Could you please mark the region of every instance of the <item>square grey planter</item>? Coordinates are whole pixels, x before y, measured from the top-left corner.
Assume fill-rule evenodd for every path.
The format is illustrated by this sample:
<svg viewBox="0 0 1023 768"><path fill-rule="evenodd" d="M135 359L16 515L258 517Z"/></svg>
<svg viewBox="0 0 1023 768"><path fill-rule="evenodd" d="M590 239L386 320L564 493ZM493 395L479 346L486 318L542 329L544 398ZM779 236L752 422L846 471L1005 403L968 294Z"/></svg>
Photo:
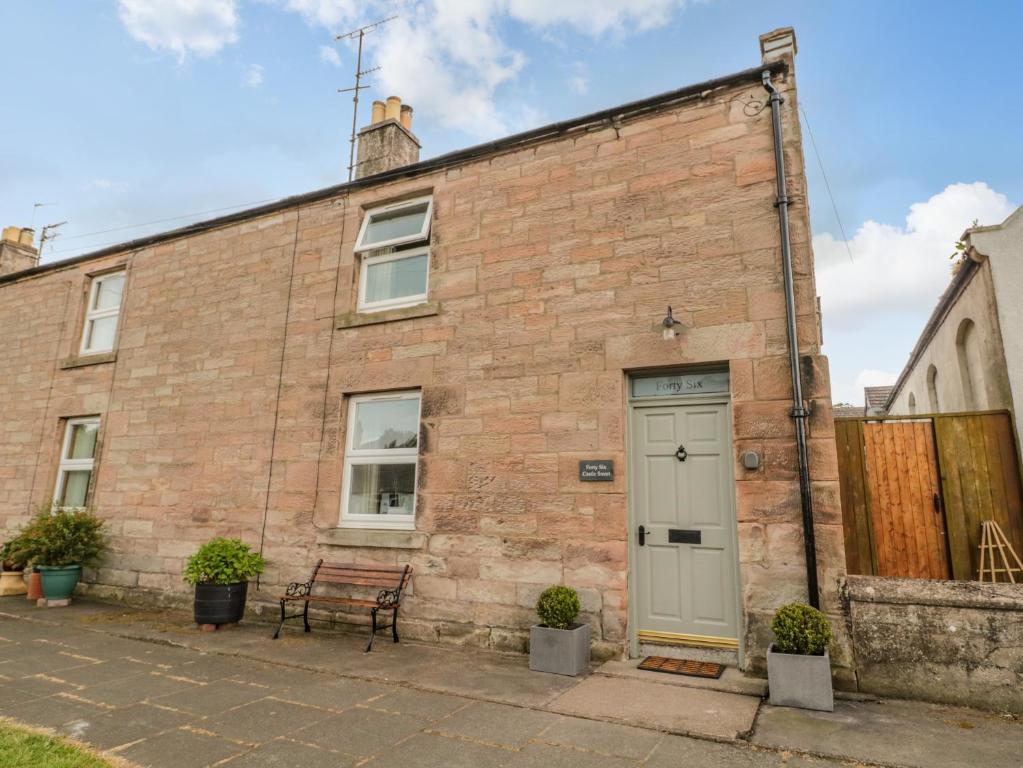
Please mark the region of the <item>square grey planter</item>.
<svg viewBox="0 0 1023 768"><path fill-rule="evenodd" d="M775 651L772 643L768 651L767 659L769 690L769 701L771 705L796 707L829 712L834 710L834 704L829 654L826 649L822 656L813 656L782 653Z"/></svg>
<svg viewBox="0 0 1023 768"><path fill-rule="evenodd" d="M555 629L539 625L532 626L530 631L529 666L530 670L573 676L588 675L590 659L590 628L588 624L578 624L568 629Z"/></svg>

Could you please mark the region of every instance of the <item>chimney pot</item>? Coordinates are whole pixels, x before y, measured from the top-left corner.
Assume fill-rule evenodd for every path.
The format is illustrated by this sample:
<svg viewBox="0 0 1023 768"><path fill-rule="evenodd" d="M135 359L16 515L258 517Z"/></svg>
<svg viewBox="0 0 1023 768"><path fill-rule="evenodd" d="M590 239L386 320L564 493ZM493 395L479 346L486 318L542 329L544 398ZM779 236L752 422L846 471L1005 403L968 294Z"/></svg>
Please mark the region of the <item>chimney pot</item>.
<svg viewBox="0 0 1023 768"><path fill-rule="evenodd" d="M375 124L381 122L385 119L385 105L383 101L378 100L374 100L372 104L372 113L371 124Z"/></svg>
<svg viewBox="0 0 1023 768"><path fill-rule="evenodd" d="M413 108L409 105L402 105L400 109L400 115L399 120L401 124L406 130L411 131L412 125L412 120Z"/></svg>
<svg viewBox="0 0 1023 768"><path fill-rule="evenodd" d="M396 96L389 96L386 101L385 114L385 119L392 120L399 120L401 104L401 99Z"/></svg>
<svg viewBox="0 0 1023 768"><path fill-rule="evenodd" d="M30 268L36 266L39 260L39 253L33 245L34 230L30 228L22 228L15 226L9 226L2 229L0 236L0 275L4 275Z"/></svg>

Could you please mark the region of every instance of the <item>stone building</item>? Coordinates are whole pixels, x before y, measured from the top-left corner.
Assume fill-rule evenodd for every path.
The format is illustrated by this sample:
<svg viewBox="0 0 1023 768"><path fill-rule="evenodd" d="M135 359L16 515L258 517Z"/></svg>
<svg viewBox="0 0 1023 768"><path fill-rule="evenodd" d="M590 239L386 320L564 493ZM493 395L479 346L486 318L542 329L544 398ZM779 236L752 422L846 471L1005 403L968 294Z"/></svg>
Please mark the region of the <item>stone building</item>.
<svg viewBox="0 0 1023 768"><path fill-rule="evenodd" d="M17 528L39 504L88 505L109 521L110 552L87 586L97 595L185 603L182 561L210 536L239 536L264 553L270 565L251 597L258 608L290 580L304 579L315 559L411 563L415 571L403 629L409 636L506 649L524 649L536 595L552 582L578 587L598 655L636 654L644 646L704 648L754 667L763 662L771 613L783 602L807 599L808 578L794 422L771 110L762 81L765 71L781 93L801 382L809 417L808 447L821 605L840 622L837 586L844 564L828 369L822 356L794 75L795 34L787 28L761 37L763 64L749 70L420 162L409 110L379 106L362 138L359 179L347 183L0 278L0 531Z"/></svg>
<svg viewBox="0 0 1023 768"><path fill-rule="evenodd" d="M1023 289L1023 211L1021 207L1000 224L969 229L963 234L964 255L947 289L940 298L888 400L888 413L899 415L1005 409L1014 410L1014 403L1023 398L1023 311L1019 307L1019 291Z"/></svg>

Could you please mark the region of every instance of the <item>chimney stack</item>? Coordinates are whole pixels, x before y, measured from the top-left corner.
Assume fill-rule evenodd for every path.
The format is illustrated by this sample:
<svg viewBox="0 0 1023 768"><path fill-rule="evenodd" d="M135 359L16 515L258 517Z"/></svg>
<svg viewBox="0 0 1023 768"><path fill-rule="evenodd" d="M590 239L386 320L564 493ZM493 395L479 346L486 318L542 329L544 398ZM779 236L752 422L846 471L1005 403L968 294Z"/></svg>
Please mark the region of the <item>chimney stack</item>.
<svg viewBox="0 0 1023 768"><path fill-rule="evenodd" d="M385 102L374 101L372 107L372 124L360 130L355 174L355 178L362 178L419 162L420 142L412 132L412 106L401 104L401 98L391 95Z"/></svg>
<svg viewBox="0 0 1023 768"><path fill-rule="evenodd" d="M781 59L789 59L791 64L797 52L796 36L793 27L783 27L764 34L759 37L762 59L762 63L766 65Z"/></svg>
<svg viewBox="0 0 1023 768"><path fill-rule="evenodd" d="M15 226L4 227L0 241L0 276L28 269L37 265L39 261L39 254L37 249L33 246L34 230L30 228L22 228Z"/></svg>

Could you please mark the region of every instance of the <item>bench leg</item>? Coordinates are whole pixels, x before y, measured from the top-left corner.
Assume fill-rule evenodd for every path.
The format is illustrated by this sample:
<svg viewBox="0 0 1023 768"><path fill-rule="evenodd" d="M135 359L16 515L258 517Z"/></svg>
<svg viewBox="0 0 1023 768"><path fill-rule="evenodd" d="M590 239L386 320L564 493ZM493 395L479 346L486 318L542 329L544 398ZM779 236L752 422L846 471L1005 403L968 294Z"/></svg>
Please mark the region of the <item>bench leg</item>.
<svg viewBox="0 0 1023 768"><path fill-rule="evenodd" d="M374 638L377 631L377 609L373 608L371 611L371 633L367 647L365 652L367 653L371 652Z"/></svg>
<svg viewBox="0 0 1023 768"><path fill-rule="evenodd" d="M304 626L304 630L307 634L311 632L311 628L309 624L308 614L309 610L309 602L310 601L306 600L303 614Z"/></svg>
<svg viewBox="0 0 1023 768"><path fill-rule="evenodd" d="M399 643L399 637L397 629L398 611L398 607L393 608L392 623L391 627L392 629L393 643Z"/></svg>
<svg viewBox="0 0 1023 768"><path fill-rule="evenodd" d="M279 636L280 632L284 625L286 617L286 601L282 600L280 601L281 617L280 624L273 635L272 639L276 640Z"/></svg>

